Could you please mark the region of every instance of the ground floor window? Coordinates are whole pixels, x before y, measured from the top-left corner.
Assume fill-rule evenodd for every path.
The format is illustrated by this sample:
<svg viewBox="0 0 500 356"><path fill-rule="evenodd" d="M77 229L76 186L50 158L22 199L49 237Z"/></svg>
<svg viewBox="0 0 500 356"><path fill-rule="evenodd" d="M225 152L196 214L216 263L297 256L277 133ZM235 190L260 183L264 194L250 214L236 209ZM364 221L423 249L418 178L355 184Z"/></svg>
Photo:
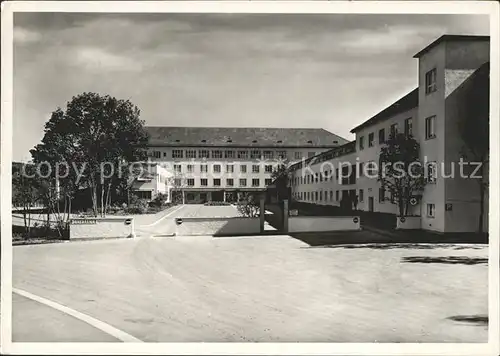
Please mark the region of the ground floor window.
<svg viewBox="0 0 500 356"><path fill-rule="evenodd" d="M339 191L338 189L335 193L335 200L338 201L339 201Z"/></svg>
<svg viewBox="0 0 500 356"><path fill-rule="evenodd" d="M139 199L144 199L151 200L152 196L152 192L150 191L136 191L135 194Z"/></svg>
<svg viewBox="0 0 500 356"><path fill-rule="evenodd" d="M364 198L364 193L363 189L360 189L359 191L359 195L358 199L359 197L359 202L363 202Z"/></svg>
<svg viewBox="0 0 500 356"><path fill-rule="evenodd" d="M386 188L382 187L380 188L379 189L379 202L384 202L385 198L385 189Z"/></svg>
<svg viewBox="0 0 500 356"><path fill-rule="evenodd" d="M435 216L435 204L427 204L427 217L434 218Z"/></svg>

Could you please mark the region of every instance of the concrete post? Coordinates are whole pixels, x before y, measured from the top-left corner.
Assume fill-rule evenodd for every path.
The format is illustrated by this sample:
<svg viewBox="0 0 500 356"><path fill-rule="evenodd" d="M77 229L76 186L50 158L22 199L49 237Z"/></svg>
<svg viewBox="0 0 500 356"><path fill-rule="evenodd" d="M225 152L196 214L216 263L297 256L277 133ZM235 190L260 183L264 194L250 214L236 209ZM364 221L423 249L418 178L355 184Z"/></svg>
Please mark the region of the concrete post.
<svg viewBox="0 0 500 356"><path fill-rule="evenodd" d="M288 200L284 200L283 203L283 232L288 232L288 225L289 213Z"/></svg>
<svg viewBox="0 0 500 356"><path fill-rule="evenodd" d="M260 211L259 209L260 215L260 231L261 233L264 232L265 218L265 199L263 194L261 194L260 197Z"/></svg>

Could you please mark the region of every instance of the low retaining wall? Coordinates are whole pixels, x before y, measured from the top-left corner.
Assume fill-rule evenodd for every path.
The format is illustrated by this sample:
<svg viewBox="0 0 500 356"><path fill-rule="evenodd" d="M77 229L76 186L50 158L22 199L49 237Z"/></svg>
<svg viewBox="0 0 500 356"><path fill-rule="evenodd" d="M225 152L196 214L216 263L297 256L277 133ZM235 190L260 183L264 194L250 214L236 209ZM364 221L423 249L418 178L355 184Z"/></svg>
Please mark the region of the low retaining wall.
<svg viewBox="0 0 500 356"><path fill-rule="evenodd" d="M412 216L408 217L397 217L397 220L396 229L402 229L400 230L407 229L421 229L421 217L419 216Z"/></svg>
<svg viewBox="0 0 500 356"><path fill-rule="evenodd" d="M334 217L328 216L323 217L313 216L295 216L289 217L288 224L288 233L299 232L311 232L334 231L347 231L360 230L360 218L356 216L338 216Z"/></svg>
<svg viewBox="0 0 500 356"><path fill-rule="evenodd" d="M260 218L258 217L253 218L237 217L224 218L182 218L182 223L176 225L176 235L181 236L209 235L214 236L224 236L251 235L260 234Z"/></svg>
<svg viewBox="0 0 500 356"><path fill-rule="evenodd" d="M75 218L70 220L70 240L79 239L89 239L112 238L134 237L134 222L133 218L127 217L108 217L106 218Z"/></svg>

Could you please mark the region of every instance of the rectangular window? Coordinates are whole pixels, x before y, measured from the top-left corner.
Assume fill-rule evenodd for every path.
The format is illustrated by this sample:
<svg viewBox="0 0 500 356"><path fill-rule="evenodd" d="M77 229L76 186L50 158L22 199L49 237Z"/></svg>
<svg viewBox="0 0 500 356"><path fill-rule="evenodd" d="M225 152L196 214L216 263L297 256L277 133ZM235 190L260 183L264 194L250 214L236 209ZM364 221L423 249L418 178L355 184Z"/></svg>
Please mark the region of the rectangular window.
<svg viewBox="0 0 500 356"><path fill-rule="evenodd" d="M182 184L182 179L180 178L175 178L174 180L174 184L176 187L180 187Z"/></svg>
<svg viewBox="0 0 500 356"><path fill-rule="evenodd" d="M332 189L330 192L330 201L333 201L333 195L334 193Z"/></svg>
<svg viewBox="0 0 500 356"><path fill-rule="evenodd" d="M430 162L428 163L427 164L427 177L428 183L434 184L436 181L437 166L436 162Z"/></svg>
<svg viewBox="0 0 500 356"><path fill-rule="evenodd" d="M319 181L322 182L323 182L323 172L320 172L319 175Z"/></svg>
<svg viewBox="0 0 500 356"><path fill-rule="evenodd" d="M194 171L194 165L190 164L188 164L187 167L187 172L189 173L193 173Z"/></svg>
<svg viewBox="0 0 500 356"><path fill-rule="evenodd" d="M265 185L268 186L272 184L272 179L268 178L266 178L265 181Z"/></svg>
<svg viewBox="0 0 500 356"><path fill-rule="evenodd" d="M242 150L238 151L238 159L248 159L248 151L240 151Z"/></svg>
<svg viewBox="0 0 500 356"><path fill-rule="evenodd" d="M201 179L200 180L200 185L203 186L208 186L208 179L204 178L203 178Z"/></svg>
<svg viewBox="0 0 500 356"><path fill-rule="evenodd" d="M239 183L240 187L246 187L247 183L247 179L239 179Z"/></svg>
<svg viewBox="0 0 500 356"><path fill-rule="evenodd" d="M360 137L359 138L359 149L362 150L364 149L364 137L362 136Z"/></svg>
<svg viewBox="0 0 500 356"><path fill-rule="evenodd" d="M273 169L273 166L271 165L265 165L265 173L272 173Z"/></svg>
<svg viewBox="0 0 500 356"><path fill-rule="evenodd" d="M208 158L210 157L209 150L199 150L199 158Z"/></svg>
<svg viewBox="0 0 500 356"><path fill-rule="evenodd" d="M361 189L359 191L359 196L358 198L359 202L363 202L364 198L364 191L365 190Z"/></svg>
<svg viewBox="0 0 500 356"><path fill-rule="evenodd" d="M302 159L302 152L296 152L294 153L294 157L297 161L298 160Z"/></svg>
<svg viewBox="0 0 500 356"><path fill-rule="evenodd" d="M216 178L214 179L213 180L213 186L220 186L221 184L221 179L217 178Z"/></svg>
<svg viewBox="0 0 500 356"><path fill-rule="evenodd" d="M398 125L397 123L390 125L390 131L391 137L393 137L397 135L398 131Z"/></svg>
<svg viewBox="0 0 500 356"><path fill-rule="evenodd" d="M213 166L213 172L216 173L220 173L221 171L221 165L217 165L219 164Z"/></svg>
<svg viewBox="0 0 500 356"><path fill-rule="evenodd" d="M226 165L226 173L234 173L234 165L230 164Z"/></svg>
<svg viewBox="0 0 500 356"><path fill-rule="evenodd" d="M163 157L166 157L167 156L167 152L163 152Z"/></svg>
<svg viewBox="0 0 500 356"><path fill-rule="evenodd" d="M234 159L235 157L235 151L231 150L227 151L225 151L225 158L230 159Z"/></svg>
<svg viewBox="0 0 500 356"><path fill-rule="evenodd" d="M425 120L425 138L427 139L431 139L436 137L435 129L435 125L436 115L428 117Z"/></svg>
<svg viewBox="0 0 500 356"><path fill-rule="evenodd" d="M410 136L412 136L412 118L407 118L405 121L405 135L409 137Z"/></svg>
<svg viewBox="0 0 500 356"><path fill-rule="evenodd" d="M196 152L197 154L196 150L186 150L186 158L196 158Z"/></svg>
<svg viewBox="0 0 500 356"><path fill-rule="evenodd" d="M243 173L247 173L247 166L245 165L240 165L240 172Z"/></svg>
<svg viewBox="0 0 500 356"><path fill-rule="evenodd" d="M174 149L176 150L172 150L172 158L183 158L183 150L182 150Z"/></svg>
<svg viewBox="0 0 500 356"><path fill-rule="evenodd" d="M319 201L322 201L323 199L323 193L321 190L319 193Z"/></svg>
<svg viewBox="0 0 500 356"><path fill-rule="evenodd" d="M212 150L212 158L222 158L222 151L220 150Z"/></svg>
<svg viewBox="0 0 500 356"><path fill-rule="evenodd" d="M319 192L317 191L315 191L314 198L315 201L318 201L319 197Z"/></svg>
<svg viewBox="0 0 500 356"><path fill-rule="evenodd" d="M374 133L370 133L368 136L368 147L373 147L374 143Z"/></svg>
<svg viewBox="0 0 500 356"><path fill-rule="evenodd" d="M231 187L234 185L234 179L230 178L229 178L227 179L226 180L226 186Z"/></svg>
<svg viewBox="0 0 500 356"><path fill-rule="evenodd" d="M379 144L381 144L385 143L385 129L380 129L378 134L379 136Z"/></svg>
<svg viewBox="0 0 500 356"><path fill-rule="evenodd" d="M314 152L308 152L308 158L315 156L317 154Z"/></svg>
<svg viewBox="0 0 500 356"><path fill-rule="evenodd" d="M319 173L315 173L315 183L318 183L319 181Z"/></svg>
<svg viewBox="0 0 500 356"><path fill-rule="evenodd" d="M285 159L287 158L287 152L285 151L278 151L277 154L278 158Z"/></svg>
<svg viewBox="0 0 500 356"><path fill-rule="evenodd" d="M187 185L189 186L193 186L195 185L195 181L194 178L191 178L187 179Z"/></svg>
<svg viewBox="0 0 500 356"><path fill-rule="evenodd" d="M273 151L263 151L263 158L266 159L273 159L274 156Z"/></svg>
<svg viewBox="0 0 500 356"><path fill-rule="evenodd" d="M251 158L254 159L260 159L261 157L261 151L259 150L252 150L251 153Z"/></svg>
<svg viewBox="0 0 500 356"><path fill-rule="evenodd" d="M260 185L260 180L258 178L254 178L253 180L252 178L252 187L259 187Z"/></svg>
<svg viewBox="0 0 500 356"><path fill-rule="evenodd" d="M200 167L200 172L203 173L207 173L208 171L208 165L206 164L201 164Z"/></svg>
<svg viewBox="0 0 500 356"><path fill-rule="evenodd" d="M435 204L427 204L427 217L432 218L436 217L435 216Z"/></svg>
<svg viewBox="0 0 500 356"><path fill-rule="evenodd" d="M385 189L384 187L380 187L379 190L379 202L383 203L385 200Z"/></svg>
<svg viewBox="0 0 500 356"><path fill-rule="evenodd" d="M161 156L161 151L154 151L153 153L153 157L156 158L160 158Z"/></svg>
<svg viewBox="0 0 500 356"><path fill-rule="evenodd" d="M425 76L425 94L429 94L436 91L437 90L436 75L436 68L434 68L426 73Z"/></svg>
<svg viewBox="0 0 500 356"><path fill-rule="evenodd" d="M182 172L182 168L180 164L174 164L174 172L176 173L180 173Z"/></svg>
<svg viewBox="0 0 500 356"><path fill-rule="evenodd" d="M258 165L252 165L252 173L259 173L260 171L260 166Z"/></svg>

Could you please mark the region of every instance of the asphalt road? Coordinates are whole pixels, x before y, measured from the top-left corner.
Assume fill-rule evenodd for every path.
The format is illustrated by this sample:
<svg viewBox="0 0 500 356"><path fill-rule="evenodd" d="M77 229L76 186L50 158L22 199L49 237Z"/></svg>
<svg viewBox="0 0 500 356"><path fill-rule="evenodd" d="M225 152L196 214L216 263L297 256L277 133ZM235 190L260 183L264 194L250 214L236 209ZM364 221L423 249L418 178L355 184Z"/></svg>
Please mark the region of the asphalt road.
<svg viewBox="0 0 500 356"><path fill-rule="evenodd" d="M146 234L136 239L79 242L45 245L19 246L14 248L13 286L96 319L144 342L164 341L205 342L251 341L264 342L295 341L316 342L487 342L487 327L479 321L487 314L487 265L482 263L488 254L485 246L454 246L419 248L311 248L301 241L285 236L230 238L150 238ZM39 303L15 295L13 303L13 341L112 341L116 339L104 331ZM163 229L174 213L152 227Z"/></svg>

